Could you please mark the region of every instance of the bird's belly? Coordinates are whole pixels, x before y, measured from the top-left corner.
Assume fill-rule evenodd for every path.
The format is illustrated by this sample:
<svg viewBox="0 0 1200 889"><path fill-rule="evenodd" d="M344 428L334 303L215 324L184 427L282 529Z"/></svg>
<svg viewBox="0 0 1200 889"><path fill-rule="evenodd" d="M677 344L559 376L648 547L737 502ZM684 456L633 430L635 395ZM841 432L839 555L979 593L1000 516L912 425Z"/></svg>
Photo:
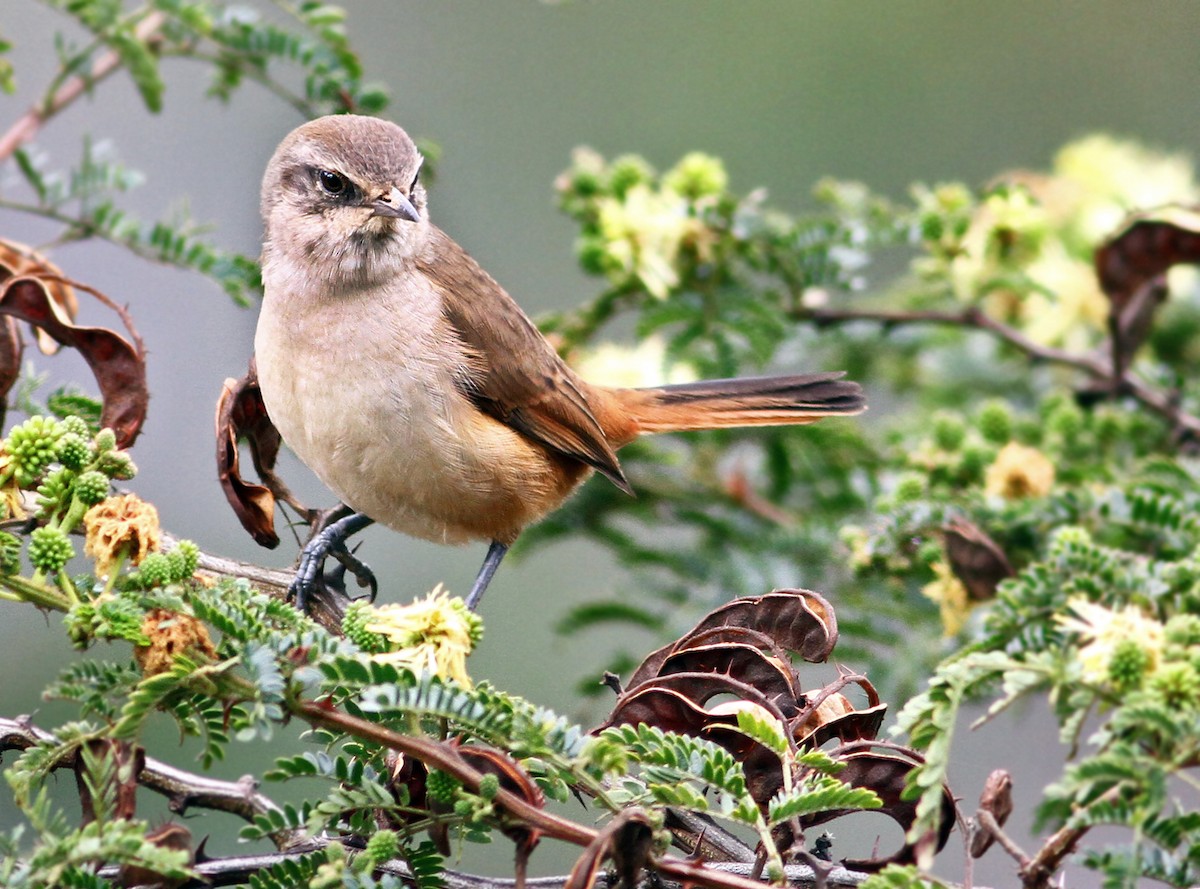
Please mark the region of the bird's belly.
<svg viewBox="0 0 1200 889"><path fill-rule="evenodd" d="M259 379L267 410L288 447L348 506L397 531L440 542L460 543L475 539L513 541L520 530L559 504L586 473L581 464L567 465L540 446L481 412L456 389L443 354L436 363L426 354L398 355L394 346L375 355L369 350L331 369L328 357L340 349L315 330L298 351L295 339L287 346L286 357L260 350L257 356Z"/></svg>

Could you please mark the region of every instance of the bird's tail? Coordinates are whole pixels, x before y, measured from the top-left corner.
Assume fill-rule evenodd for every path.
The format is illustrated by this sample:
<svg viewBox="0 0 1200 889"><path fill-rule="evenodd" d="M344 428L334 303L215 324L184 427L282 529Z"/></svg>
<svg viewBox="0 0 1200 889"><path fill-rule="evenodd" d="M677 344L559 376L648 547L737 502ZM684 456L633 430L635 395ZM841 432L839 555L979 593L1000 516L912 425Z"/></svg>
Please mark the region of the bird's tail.
<svg viewBox="0 0 1200 889"><path fill-rule="evenodd" d="M738 427L807 424L826 417L858 414L865 409L865 397L859 384L841 379L843 373L828 373L702 381L642 389L611 390L618 398L627 417L635 422L638 434Z"/></svg>

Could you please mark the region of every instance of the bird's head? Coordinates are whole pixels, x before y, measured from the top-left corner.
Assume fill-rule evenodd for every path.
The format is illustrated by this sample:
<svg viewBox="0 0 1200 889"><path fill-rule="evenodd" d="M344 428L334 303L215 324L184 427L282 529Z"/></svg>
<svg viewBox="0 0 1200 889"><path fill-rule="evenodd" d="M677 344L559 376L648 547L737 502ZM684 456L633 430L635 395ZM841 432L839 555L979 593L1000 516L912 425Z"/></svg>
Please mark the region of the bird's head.
<svg viewBox="0 0 1200 889"><path fill-rule="evenodd" d="M423 159L412 140L399 126L377 118L340 114L312 120L291 132L280 144L267 167L262 186L261 208L265 226L264 261L285 259L336 285L374 283L396 273L424 244L429 232L425 190L418 179Z"/></svg>

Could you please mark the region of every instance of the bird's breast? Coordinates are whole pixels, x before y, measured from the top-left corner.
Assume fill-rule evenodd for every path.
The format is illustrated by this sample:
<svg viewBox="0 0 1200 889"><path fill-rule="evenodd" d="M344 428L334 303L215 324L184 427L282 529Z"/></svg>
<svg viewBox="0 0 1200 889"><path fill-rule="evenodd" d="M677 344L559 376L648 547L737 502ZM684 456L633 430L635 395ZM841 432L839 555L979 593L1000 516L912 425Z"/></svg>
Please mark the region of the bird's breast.
<svg viewBox="0 0 1200 889"><path fill-rule="evenodd" d="M437 293L417 282L333 300L305 300L294 292L282 299L265 276L266 293L255 342L259 380L267 410L285 442L344 503L383 524L412 535L445 542L514 538L520 529L560 502L583 473L564 480L562 469L544 448L479 411L456 387L455 374L468 359L461 344L443 322Z"/></svg>

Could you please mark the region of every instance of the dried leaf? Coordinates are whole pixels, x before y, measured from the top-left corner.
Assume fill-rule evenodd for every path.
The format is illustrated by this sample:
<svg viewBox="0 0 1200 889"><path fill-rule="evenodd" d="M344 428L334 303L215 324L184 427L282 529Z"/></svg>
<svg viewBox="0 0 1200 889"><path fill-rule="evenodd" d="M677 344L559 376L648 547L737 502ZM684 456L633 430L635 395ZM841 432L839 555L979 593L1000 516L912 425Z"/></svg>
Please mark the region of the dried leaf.
<svg viewBox="0 0 1200 889"><path fill-rule="evenodd" d="M1004 552L994 540L973 523L962 518L955 518L942 528L948 563L953 573L962 582L972 601L985 601L994 598L998 584L1003 580L1015 576L1014 571Z"/></svg>
<svg viewBox="0 0 1200 889"><path fill-rule="evenodd" d="M830 755L845 766L837 778L850 786L870 789L877 794L882 802L882 808L877 811L894 819L907 834L915 819L916 802L902 799L907 776L919 761L916 753L889 745L887 753L876 752L871 742L855 742L830 751ZM875 873L890 864L915 864L922 847L933 844L938 852L946 843L955 822L956 809L953 796L948 787L943 787L942 814L938 836L921 837L915 842L907 842L893 854L867 859L847 859L842 862L848 869ZM828 822L849 813L844 811L832 810L800 818L801 824L805 828Z"/></svg>
<svg viewBox="0 0 1200 889"><path fill-rule="evenodd" d="M16 277L5 282L0 292L0 313L34 324L60 344L75 348L84 357L97 381L103 401L101 424L114 430L119 448L127 448L134 442L144 422L149 400L149 390L146 382L145 353L140 339L127 314L106 297L91 288L75 283L74 287L95 297L118 313L132 338L133 343L108 328L75 326L48 290L54 281L47 277Z"/></svg>
<svg viewBox="0 0 1200 889"><path fill-rule="evenodd" d="M779 590L763 596L738 599L719 607L711 612L679 640L650 653L634 673L628 685L635 686L659 674L665 661L677 651L694 645L730 641L745 642L769 648L773 654L784 649L796 652L806 661L821 662L827 659L837 640L836 618L828 602L817 594L806 590ZM758 638L767 640L765 644L756 643L747 633L759 634Z"/></svg>
<svg viewBox="0 0 1200 889"><path fill-rule="evenodd" d="M240 473L239 439L247 438L253 461L261 476L273 467L281 442L280 436L268 417L258 384L256 370L252 364L247 374L239 380L226 379L217 406L215 423L216 431L218 479L227 499L242 525L261 546L273 549L281 542L274 528L276 497L269 487L244 481Z"/></svg>
<svg viewBox="0 0 1200 889"><path fill-rule="evenodd" d="M1120 376L1126 369L1134 353L1149 334L1157 308L1166 298L1167 292L1161 276L1173 265L1200 262L1200 214L1196 210L1182 207L1168 207L1131 215L1121 230L1095 251L1095 266L1101 288L1110 299L1109 325L1112 344L1115 376Z"/></svg>
<svg viewBox="0 0 1200 889"><path fill-rule="evenodd" d="M50 297L60 308L63 315L72 323L78 315L78 299L74 289L66 280L61 270L36 250L21 243L0 238L0 282L13 277L25 276L45 279ZM53 355L58 351L59 343L43 330L35 326L34 330L40 351L46 355Z"/></svg>

